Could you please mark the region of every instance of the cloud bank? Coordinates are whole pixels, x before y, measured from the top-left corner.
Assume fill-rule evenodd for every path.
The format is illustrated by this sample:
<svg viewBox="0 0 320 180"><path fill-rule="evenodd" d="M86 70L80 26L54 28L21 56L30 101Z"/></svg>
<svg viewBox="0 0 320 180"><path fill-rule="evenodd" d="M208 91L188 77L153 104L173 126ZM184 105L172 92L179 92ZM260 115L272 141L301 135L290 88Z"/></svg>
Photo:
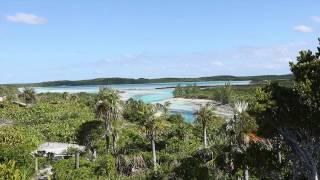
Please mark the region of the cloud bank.
<svg viewBox="0 0 320 180"><path fill-rule="evenodd" d="M9 22L25 24L34 25L40 25L45 24L49 21L46 18L37 16L33 14L27 13L17 13L14 15L10 15L6 17Z"/></svg>
<svg viewBox="0 0 320 180"><path fill-rule="evenodd" d="M289 61L295 61L299 51L310 47L311 42L294 43L262 47L247 47L229 48L221 50L214 50L206 52L202 52L183 54L176 54L158 55L147 53L120 56L116 57L103 57L98 60L88 60L74 64L64 64L46 72L54 71L51 74L58 74L64 77L69 77L63 79L73 79L73 74L82 74L85 78L108 77L132 77L136 78L143 77L149 78L166 77L194 77L220 75L251 75L274 74L285 74L290 72L289 65ZM83 77L77 77L81 79Z"/></svg>
<svg viewBox="0 0 320 180"><path fill-rule="evenodd" d="M309 33L313 32L313 28L305 25L297 25L299 26L295 26L294 29L295 31L305 33Z"/></svg>
<svg viewBox="0 0 320 180"><path fill-rule="evenodd" d="M313 16L311 17L314 22L320 23L320 16Z"/></svg>

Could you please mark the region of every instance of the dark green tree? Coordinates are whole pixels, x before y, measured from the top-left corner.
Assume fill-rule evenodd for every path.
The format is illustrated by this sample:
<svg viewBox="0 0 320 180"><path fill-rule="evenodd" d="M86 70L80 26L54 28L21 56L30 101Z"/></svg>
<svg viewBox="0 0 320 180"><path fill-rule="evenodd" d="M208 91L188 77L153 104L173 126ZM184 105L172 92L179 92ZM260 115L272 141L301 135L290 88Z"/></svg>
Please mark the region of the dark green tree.
<svg viewBox="0 0 320 180"><path fill-rule="evenodd" d="M26 104L32 104L36 102L36 93L34 89L32 88L26 88L28 87L24 88L24 89L21 95L20 96L22 97Z"/></svg>
<svg viewBox="0 0 320 180"><path fill-rule="evenodd" d="M180 97L184 95L184 90L182 86L181 88L181 84L178 84L174 90L173 93L174 97Z"/></svg>
<svg viewBox="0 0 320 180"><path fill-rule="evenodd" d="M273 138L281 136L285 144L289 146L296 157L304 165L297 168L303 174L306 168L310 179L318 180L318 173L317 169L318 159L320 150L318 145L320 141L319 121L320 117L320 59L319 61L320 48L318 48L318 52L314 53L310 51L301 51L296 63L291 62L290 66L294 76L294 87L284 87L274 83L272 83L263 88L258 90L255 105L254 103L255 110L254 111L259 127L260 134L266 137Z"/></svg>

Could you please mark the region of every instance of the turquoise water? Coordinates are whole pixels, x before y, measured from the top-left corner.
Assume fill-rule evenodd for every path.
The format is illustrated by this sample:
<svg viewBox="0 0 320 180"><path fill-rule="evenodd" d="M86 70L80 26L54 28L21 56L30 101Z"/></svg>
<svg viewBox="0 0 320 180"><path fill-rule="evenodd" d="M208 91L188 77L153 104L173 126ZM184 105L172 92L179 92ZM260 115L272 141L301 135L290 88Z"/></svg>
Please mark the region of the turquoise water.
<svg viewBox="0 0 320 180"><path fill-rule="evenodd" d="M124 101L131 98L144 101L146 103L159 103L164 102L173 98L173 89L157 89L159 88L170 87L174 87L179 84L182 86L186 86L195 84L199 86L206 86L223 85L228 82L229 82L233 85L246 85L250 83L250 81L206 81L208 82L183 82L161 83L135 84L108 85L108 87L119 90L123 93L120 93ZM107 86L58 86L54 87L35 87L35 91L38 93L53 92L61 93L65 92L74 93L84 92L91 93L97 93L101 87L105 87ZM172 104L172 108L170 110L171 113L180 113L184 118L186 122L190 122L194 121L194 113L195 111L192 104L180 104Z"/></svg>
<svg viewBox="0 0 320 180"><path fill-rule="evenodd" d="M171 89L166 89L168 90L163 90L159 92L154 94L142 95L137 95L132 97L133 99L145 101L143 102L147 103L159 103L167 100L174 97L173 96L172 92L174 91ZM170 112L172 114L177 114L177 113L181 114L186 122L190 122L191 123L194 119L194 112L191 110L171 109Z"/></svg>
<svg viewBox="0 0 320 180"><path fill-rule="evenodd" d="M192 111L188 111L178 110L180 111L171 110L170 113L173 114L177 114L177 113L181 114L184 119L185 122L192 123L194 121L195 117L194 112Z"/></svg>
<svg viewBox="0 0 320 180"><path fill-rule="evenodd" d="M163 101L168 99L173 98L173 89L164 89L162 90L155 90L153 94L142 94L133 96L132 98L139 100L141 100L145 102L146 103L155 103Z"/></svg>

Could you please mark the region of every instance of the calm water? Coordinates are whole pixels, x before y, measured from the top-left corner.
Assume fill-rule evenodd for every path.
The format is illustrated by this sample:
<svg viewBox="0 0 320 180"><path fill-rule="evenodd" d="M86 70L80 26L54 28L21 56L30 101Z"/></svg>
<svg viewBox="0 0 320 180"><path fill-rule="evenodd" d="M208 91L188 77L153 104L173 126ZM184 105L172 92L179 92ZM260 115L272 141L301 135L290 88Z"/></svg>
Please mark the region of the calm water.
<svg viewBox="0 0 320 180"><path fill-rule="evenodd" d="M173 97L173 89L156 89L159 88L170 87L174 87L181 83L181 86L186 86L195 84L199 86L204 86L223 85L228 82L229 82L233 85L246 85L250 83L250 81L206 81L208 82L183 82L161 83L135 84L107 85L109 86L68 86L46 87L35 87L36 93L52 92L56 92L61 93L65 92L74 93L84 92L91 93L97 93L101 87L109 87L123 92L120 94L123 99L126 100L130 98L141 100L147 103L152 103L165 102ZM172 104L172 108L170 109L172 113L181 113L187 122L192 122L194 119L194 105L190 104Z"/></svg>

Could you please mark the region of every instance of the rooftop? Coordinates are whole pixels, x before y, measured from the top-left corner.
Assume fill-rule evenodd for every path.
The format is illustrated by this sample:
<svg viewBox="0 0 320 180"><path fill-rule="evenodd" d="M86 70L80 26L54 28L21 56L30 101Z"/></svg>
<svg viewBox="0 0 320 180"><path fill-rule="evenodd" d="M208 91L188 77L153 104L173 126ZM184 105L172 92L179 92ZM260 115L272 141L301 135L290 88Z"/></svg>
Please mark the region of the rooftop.
<svg viewBox="0 0 320 180"><path fill-rule="evenodd" d="M68 154L66 153L69 148L76 148L80 150L80 151L84 151L86 147L75 144L62 143L56 142L47 142L40 145L39 146L35 153L41 151L39 152L52 153L56 155L63 155Z"/></svg>

